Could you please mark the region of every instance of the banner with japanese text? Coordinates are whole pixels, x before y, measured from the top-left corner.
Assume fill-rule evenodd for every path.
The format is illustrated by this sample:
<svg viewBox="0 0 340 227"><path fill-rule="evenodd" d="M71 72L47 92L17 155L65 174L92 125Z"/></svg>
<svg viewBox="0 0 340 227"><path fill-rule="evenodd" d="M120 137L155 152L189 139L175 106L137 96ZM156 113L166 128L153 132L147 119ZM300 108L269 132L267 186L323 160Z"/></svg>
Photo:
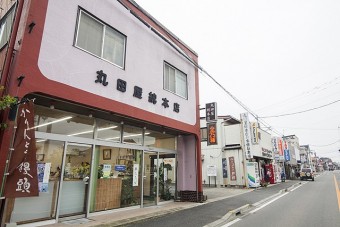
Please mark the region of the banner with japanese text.
<svg viewBox="0 0 340 227"><path fill-rule="evenodd" d="M34 126L34 105L32 101L30 101L19 105L17 117L17 128L15 134L13 147L14 149L12 152L9 167L8 175L6 181L4 196L8 198L22 197L39 196L36 156L35 133L33 126Z"/></svg>

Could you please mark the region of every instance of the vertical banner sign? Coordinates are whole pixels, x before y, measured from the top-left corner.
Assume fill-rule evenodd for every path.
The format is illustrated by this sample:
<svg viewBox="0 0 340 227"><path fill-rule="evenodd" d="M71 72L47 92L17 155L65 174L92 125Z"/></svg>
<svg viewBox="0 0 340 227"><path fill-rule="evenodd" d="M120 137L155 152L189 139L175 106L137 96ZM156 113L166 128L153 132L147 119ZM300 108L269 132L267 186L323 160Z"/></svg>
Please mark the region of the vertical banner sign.
<svg viewBox="0 0 340 227"><path fill-rule="evenodd" d="M243 113L241 114L242 128L243 134L244 146L246 159L250 159L252 158L251 149L250 129L250 124L248 116L248 113Z"/></svg>
<svg viewBox="0 0 340 227"><path fill-rule="evenodd" d="M133 164L133 186L138 186L138 180L139 168L139 164Z"/></svg>
<svg viewBox="0 0 340 227"><path fill-rule="evenodd" d="M215 102L211 103L207 103L206 106L206 121L208 122L217 121L217 103Z"/></svg>
<svg viewBox="0 0 340 227"><path fill-rule="evenodd" d="M278 146L279 160L282 161L284 160L284 154L283 143L282 138L277 138L278 142Z"/></svg>
<svg viewBox="0 0 340 227"><path fill-rule="evenodd" d="M286 161L290 161L290 152L288 146L288 144L286 140L283 140L284 157L285 162Z"/></svg>
<svg viewBox="0 0 340 227"><path fill-rule="evenodd" d="M237 179L236 174L236 169L235 164L234 157L229 157L230 174L230 180L235 181Z"/></svg>
<svg viewBox="0 0 340 227"><path fill-rule="evenodd" d="M226 158L222 158L222 164L223 174L223 178L228 178L227 165L227 159Z"/></svg>
<svg viewBox="0 0 340 227"><path fill-rule="evenodd" d="M290 161L290 153L288 149L285 149L284 152L285 161Z"/></svg>
<svg viewBox="0 0 340 227"><path fill-rule="evenodd" d="M209 123L207 124L208 136L207 145L217 145L217 132L216 123Z"/></svg>
<svg viewBox="0 0 340 227"><path fill-rule="evenodd" d="M251 125L251 130L252 140L252 144L258 144L258 126L257 122L252 122Z"/></svg>
<svg viewBox="0 0 340 227"><path fill-rule="evenodd" d="M34 123L34 116L33 103L34 102L30 101L20 105L18 109L17 122L17 128L15 134L13 147L14 149L12 153L10 162L9 167L9 175L7 176L4 196L9 198L22 197L39 196L36 156L35 134L35 130L33 129Z"/></svg>
<svg viewBox="0 0 340 227"><path fill-rule="evenodd" d="M278 142L277 137L272 137L271 141L272 143L272 151L274 155L275 160L279 161L278 145Z"/></svg>

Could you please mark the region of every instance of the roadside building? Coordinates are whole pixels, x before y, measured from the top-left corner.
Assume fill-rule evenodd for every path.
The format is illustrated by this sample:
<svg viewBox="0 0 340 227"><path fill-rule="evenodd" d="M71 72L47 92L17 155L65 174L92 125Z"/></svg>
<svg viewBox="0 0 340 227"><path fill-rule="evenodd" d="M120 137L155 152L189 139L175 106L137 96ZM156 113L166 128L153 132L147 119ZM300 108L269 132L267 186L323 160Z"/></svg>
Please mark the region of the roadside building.
<svg viewBox="0 0 340 227"><path fill-rule="evenodd" d="M34 126L27 129L34 129L35 163L27 163L32 166L38 165L39 194L33 197L7 196L10 191L18 188L10 188L7 184L12 176L7 174L8 166L6 162L8 154L13 154L14 121L8 120L8 112L1 115L1 119L9 124L9 129L1 132L0 163L2 223L30 223L35 222L54 223L69 217L88 217L97 212L134 206L141 207L157 205L159 201L173 198L183 201L199 202L203 200L200 138L197 54L132 0L111 1L107 0L87 1L12 1L1 1L1 40L0 59L2 68L1 83L7 89L2 93L18 97L21 104L34 102ZM9 158L9 165L15 163Z"/></svg>
<svg viewBox="0 0 340 227"><path fill-rule="evenodd" d="M271 135L263 130L254 122L248 122L248 127L244 127L245 119L240 120L228 115L226 116L219 116L216 122L216 144L209 144L209 126L205 118L201 118L202 152L202 169L203 181L206 185L210 183L213 187L216 181L216 186L229 187L256 187L260 186L260 180L265 181L266 176L268 176L268 182L276 183L275 168L273 164L273 156L271 139ZM215 173L212 177L211 173Z"/></svg>
<svg viewBox="0 0 340 227"><path fill-rule="evenodd" d="M290 135L286 136L283 136L284 145L285 159L285 165L286 177L289 179L294 179L299 178L299 174L301 167L301 163L300 165L301 160L300 155L300 151L299 138L295 135Z"/></svg>

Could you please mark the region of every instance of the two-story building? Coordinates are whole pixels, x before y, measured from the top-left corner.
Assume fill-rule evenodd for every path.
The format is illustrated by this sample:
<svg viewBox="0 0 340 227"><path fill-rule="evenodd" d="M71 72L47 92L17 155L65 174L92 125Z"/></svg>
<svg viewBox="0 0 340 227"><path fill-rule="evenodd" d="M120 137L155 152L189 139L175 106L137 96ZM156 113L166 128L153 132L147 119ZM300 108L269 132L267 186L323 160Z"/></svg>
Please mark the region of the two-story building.
<svg viewBox="0 0 340 227"><path fill-rule="evenodd" d="M15 121L5 112L1 114L1 120L8 123L9 128L1 132L0 163L2 223L54 223L70 217L87 217L97 212L128 207L143 207L157 204L163 200L174 198L183 201L202 201L203 197L201 168L198 74L196 53L132 0L69 1L65 0L51 1L8 1L1 1L1 17L0 38L1 83L5 88L2 95L16 96L20 102L17 107L29 101L34 104L34 126L27 129L35 132L34 147L35 163L23 161L18 162L34 169L37 164L39 189L38 196L26 197L33 185L13 180L12 171L20 170L11 158L18 152L14 146ZM23 170L29 180L28 174L29 167ZM20 196L21 191L25 193L25 197ZM15 183L9 187L9 182Z"/></svg>
<svg viewBox="0 0 340 227"><path fill-rule="evenodd" d="M216 143L212 144L209 141L209 125L205 118L201 118L202 152L202 172L203 182L207 185L214 186L216 181L216 186L220 186L227 187L231 186L238 187L248 187L259 186L260 181L265 179L266 176L272 177L272 183L276 182L276 170L273 164L274 155L272 149L271 135L259 127L256 122L250 122L241 115L242 119L240 120L228 115L218 117L216 123L212 123L216 126ZM250 167L255 167L254 173L250 174ZM252 182L256 179L256 183Z"/></svg>

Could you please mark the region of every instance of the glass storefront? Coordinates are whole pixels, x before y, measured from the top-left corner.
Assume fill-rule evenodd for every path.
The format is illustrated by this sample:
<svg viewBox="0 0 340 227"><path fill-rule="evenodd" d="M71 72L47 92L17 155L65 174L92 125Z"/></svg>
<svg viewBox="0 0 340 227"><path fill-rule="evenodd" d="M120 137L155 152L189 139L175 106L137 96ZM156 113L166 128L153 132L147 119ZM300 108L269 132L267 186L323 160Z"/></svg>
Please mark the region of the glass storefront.
<svg viewBox="0 0 340 227"><path fill-rule="evenodd" d="M174 197L176 180L176 137L168 134L124 124L67 112L35 105L35 123L39 187L39 197L15 198L11 218L11 222L23 223L63 218L76 215L85 216L95 212L133 206L145 206L156 205L159 201L168 200Z"/></svg>

